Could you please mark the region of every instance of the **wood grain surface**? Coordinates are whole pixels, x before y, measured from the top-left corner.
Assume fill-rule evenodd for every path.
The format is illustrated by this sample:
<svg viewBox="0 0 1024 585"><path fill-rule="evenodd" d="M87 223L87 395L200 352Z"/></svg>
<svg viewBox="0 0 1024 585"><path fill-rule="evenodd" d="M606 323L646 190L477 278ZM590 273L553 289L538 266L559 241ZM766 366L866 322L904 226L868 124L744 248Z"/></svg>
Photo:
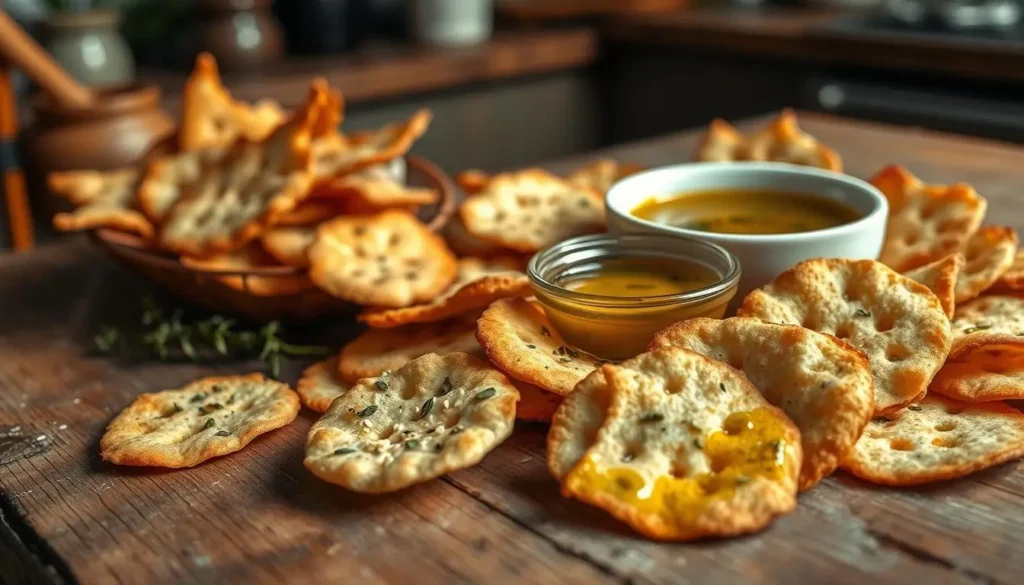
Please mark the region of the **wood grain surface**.
<svg viewBox="0 0 1024 585"><path fill-rule="evenodd" d="M301 465L304 436L314 417L305 411L293 425L257 440L241 452L184 471L123 470L101 463L96 444L109 419L141 392L163 389L212 372L250 372L255 365L130 364L90 354L91 338L99 323L131 324L147 286L78 239L61 241L28 254L0 256L0 583L357 583L361 584L722 583L1017 584L1024 573L1024 463L1012 462L965 479L917 489L876 488L840 472L800 497L800 506L759 535L690 545L646 542L595 508L562 498L544 466L545 427L520 424L512 437L475 467L391 496L358 496L316 480ZM1024 175L1024 149L901 128L866 125L805 115L803 127L838 149L852 174L865 177L889 162L902 162L931 182L969 181L988 199L990 220L1024 229L1024 207L1019 202ZM608 150L623 160L655 165L688 160L697 135L689 133ZM341 322L297 334L341 344L353 334L352 325ZM292 364L284 378L293 383L302 364ZM565 171L584 158L550 166Z"/></svg>

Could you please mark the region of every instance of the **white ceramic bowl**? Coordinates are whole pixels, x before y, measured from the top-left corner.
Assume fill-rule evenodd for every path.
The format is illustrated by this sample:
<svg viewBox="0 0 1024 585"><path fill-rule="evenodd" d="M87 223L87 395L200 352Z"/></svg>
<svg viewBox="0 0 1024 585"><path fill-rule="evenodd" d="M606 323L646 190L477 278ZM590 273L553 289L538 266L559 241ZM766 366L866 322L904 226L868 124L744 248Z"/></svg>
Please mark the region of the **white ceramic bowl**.
<svg viewBox="0 0 1024 585"><path fill-rule="evenodd" d="M876 260L881 250L887 220L888 204L882 193L865 181L839 173L783 163L732 162L728 163L690 163L657 168L630 176L615 184L608 192L606 198L608 231L622 233L652 233L681 235L713 242L732 252L740 261L742 273L736 298L741 301L747 292L764 285L800 261L821 257L839 257ZM792 234L753 235L712 233L685 229L636 218L631 212L636 206L652 197L661 197L696 191L747 188L799 192L839 201L857 211L861 218L853 222L826 229Z"/></svg>

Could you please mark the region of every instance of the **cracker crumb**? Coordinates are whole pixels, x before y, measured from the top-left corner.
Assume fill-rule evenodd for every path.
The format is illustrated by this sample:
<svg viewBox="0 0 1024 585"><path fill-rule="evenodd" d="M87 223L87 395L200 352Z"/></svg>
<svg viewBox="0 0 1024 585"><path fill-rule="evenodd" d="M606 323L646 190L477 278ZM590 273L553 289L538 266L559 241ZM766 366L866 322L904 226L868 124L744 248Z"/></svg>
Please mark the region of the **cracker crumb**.
<svg viewBox="0 0 1024 585"><path fill-rule="evenodd" d="M21 429L21 425L16 425L18 426L11 427L8 432L10 434L16 434L20 433Z"/></svg>
<svg viewBox="0 0 1024 585"><path fill-rule="evenodd" d="M41 442L46 440L49 438L45 435L38 435L35 440L38 442Z"/></svg>
<svg viewBox="0 0 1024 585"><path fill-rule="evenodd" d="M62 424L58 426L58 430L66 430L68 427L68 425L66 424Z"/></svg>
<svg viewBox="0 0 1024 585"><path fill-rule="evenodd" d="M76 398L73 400L73 404L77 405L81 404L81 400L80 398Z"/></svg>

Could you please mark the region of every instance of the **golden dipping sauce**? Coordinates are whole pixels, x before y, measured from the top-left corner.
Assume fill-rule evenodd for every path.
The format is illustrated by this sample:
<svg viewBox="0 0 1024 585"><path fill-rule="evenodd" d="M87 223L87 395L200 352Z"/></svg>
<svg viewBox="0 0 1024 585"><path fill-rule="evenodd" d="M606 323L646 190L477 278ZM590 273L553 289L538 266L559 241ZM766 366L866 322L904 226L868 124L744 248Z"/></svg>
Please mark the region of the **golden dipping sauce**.
<svg viewBox="0 0 1024 585"><path fill-rule="evenodd" d="M642 203L632 210L633 215L642 219L685 229L726 234L786 234L820 230L853 222L861 217L858 212L842 203L828 198L805 193L760 189L722 189L685 193L665 198L652 198Z"/></svg>
<svg viewBox="0 0 1024 585"><path fill-rule="evenodd" d="M695 262L671 261L656 259L646 259L641 261L605 260L597 271L570 278L560 284L570 291L593 295L617 297L640 298L676 294L699 289L714 283L720 279L720 275L706 266Z"/></svg>
<svg viewBox="0 0 1024 585"><path fill-rule="evenodd" d="M638 509L644 513L659 516L669 525L690 525L711 502L730 499L740 486L762 478L774 481L781 479L794 464L789 446L786 440L787 430L777 414L765 407L750 411L730 414L723 423L723 429L695 439L694 446L701 445L709 461L711 470L686 477L661 476L650 482L628 466L603 468L587 457L566 477L566 482L578 493L605 493Z"/></svg>

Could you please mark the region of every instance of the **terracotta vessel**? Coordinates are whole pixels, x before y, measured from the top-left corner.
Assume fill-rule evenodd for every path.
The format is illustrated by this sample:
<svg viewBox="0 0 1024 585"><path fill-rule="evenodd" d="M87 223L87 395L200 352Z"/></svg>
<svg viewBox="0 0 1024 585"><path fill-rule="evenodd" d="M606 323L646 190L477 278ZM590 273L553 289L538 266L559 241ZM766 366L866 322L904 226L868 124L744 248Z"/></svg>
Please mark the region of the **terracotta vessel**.
<svg viewBox="0 0 1024 585"><path fill-rule="evenodd" d="M284 53L284 40L280 25L271 13L271 0L196 0L197 29L193 47L196 53L206 51L214 55L222 70L251 69L279 61Z"/></svg>

